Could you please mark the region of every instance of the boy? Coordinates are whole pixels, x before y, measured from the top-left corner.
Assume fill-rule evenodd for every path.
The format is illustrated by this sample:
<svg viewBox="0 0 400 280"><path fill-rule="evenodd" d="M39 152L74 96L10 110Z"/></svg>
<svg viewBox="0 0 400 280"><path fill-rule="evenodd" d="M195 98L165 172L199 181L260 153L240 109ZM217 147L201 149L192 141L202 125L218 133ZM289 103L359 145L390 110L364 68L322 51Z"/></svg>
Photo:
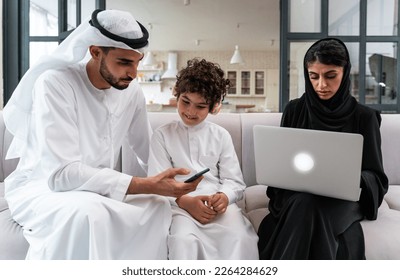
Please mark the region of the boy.
<svg viewBox="0 0 400 280"><path fill-rule="evenodd" d="M187 66L179 72L174 90L177 101L177 109L181 120L170 123L162 126L155 131L151 141L149 163L149 175L154 174L168 167L183 167L198 171L209 168L211 172L207 172L195 191L171 200L172 208L172 222L168 239L169 259L258 259L257 242L258 238L251 224L243 214L235 202L241 199L245 188L240 167L230 134L224 128L205 120L209 113L218 114L230 81L224 78L224 72L218 65L204 60L193 59L188 61Z"/></svg>

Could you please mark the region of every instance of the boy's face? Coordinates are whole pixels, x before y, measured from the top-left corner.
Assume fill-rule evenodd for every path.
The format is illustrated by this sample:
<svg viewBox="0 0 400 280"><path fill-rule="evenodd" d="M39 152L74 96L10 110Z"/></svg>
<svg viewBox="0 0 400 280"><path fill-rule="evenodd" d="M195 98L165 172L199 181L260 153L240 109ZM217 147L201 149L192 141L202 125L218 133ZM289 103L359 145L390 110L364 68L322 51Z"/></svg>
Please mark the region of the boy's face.
<svg viewBox="0 0 400 280"><path fill-rule="evenodd" d="M190 126L194 126L204 121L207 116L209 112L209 106L206 102L204 97L197 93L184 93L179 96L178 100L177 105L178 112L182 120L186 125Z"/></svg>

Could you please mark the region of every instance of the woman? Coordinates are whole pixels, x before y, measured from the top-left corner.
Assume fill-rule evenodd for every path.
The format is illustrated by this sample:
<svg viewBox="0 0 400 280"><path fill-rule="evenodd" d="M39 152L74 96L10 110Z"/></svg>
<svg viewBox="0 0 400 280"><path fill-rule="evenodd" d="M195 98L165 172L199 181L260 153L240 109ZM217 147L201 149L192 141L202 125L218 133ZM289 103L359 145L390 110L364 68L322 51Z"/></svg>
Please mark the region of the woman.
<svg viewBox="0 0 400 280"><path fill-rule="evenodd" d="M353 202L280 189L268 186L267 195L270 199L269 206L270 213L263 220L258 231L260 259L365 259L364 239L360 221L366 218L372 220L376 219L378 209L388 188L388 180L383 170L380 129L381 117L379 112L358 103L355 98L350 95L350 73L351 65L347 48L342 41L332 38L325 38L314 43L308 50L304 59L305 92L300 98L290 101L282 115L281 126L289 127L355 133L362 134L364 138L362 168L360 184L362 189L359 202Z"/></svg>

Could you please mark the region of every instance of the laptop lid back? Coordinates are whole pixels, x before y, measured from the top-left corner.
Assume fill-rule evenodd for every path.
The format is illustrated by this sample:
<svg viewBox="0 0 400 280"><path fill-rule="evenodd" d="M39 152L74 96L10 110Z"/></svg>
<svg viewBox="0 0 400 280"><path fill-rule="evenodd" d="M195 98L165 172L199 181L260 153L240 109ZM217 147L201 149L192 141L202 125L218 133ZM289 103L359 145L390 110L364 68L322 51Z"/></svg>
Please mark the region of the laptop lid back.
<svg viewBox="0 0 400 280"><path fill-rule="evenodd" d="M304 129L257 125L254 128L254 139L256 174L257 183L270 186L286 189L353 201L358 201L360 194L360 184L363 138L361 134L356 134Z"/></svg>

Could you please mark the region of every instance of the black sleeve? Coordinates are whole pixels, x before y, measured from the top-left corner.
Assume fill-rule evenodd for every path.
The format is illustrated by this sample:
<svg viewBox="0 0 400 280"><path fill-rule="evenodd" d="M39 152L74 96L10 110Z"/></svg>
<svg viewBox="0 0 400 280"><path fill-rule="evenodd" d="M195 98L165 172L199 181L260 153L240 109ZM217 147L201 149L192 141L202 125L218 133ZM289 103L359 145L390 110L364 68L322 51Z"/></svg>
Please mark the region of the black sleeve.
<svg viewBox="0 0 400 280"><path fill-rule="evenodd" d="M297 116L295 119L294 116L296 113L296 108L298 107L299 99L293 99L295 100L290 100L289 102L284 109L283 113L282 114L280 126L283 127L296 127L295 123L295 120L300 118L300 116Z"/></svg>
<svg viewBox="0 0 400 280"><path fill-rule="evenodd" d="M380 129L381 117L379 112L374 112L368 115L368 117L364 116L360 118L360 133L364 136L363 155L361 178L361 186L362 190L359 203L362 211L366 218L370 220L375 220L377 217L378 209L382 202L384 196L388 189L388 178L384 172L381 148L381 138Z"/></svg>

